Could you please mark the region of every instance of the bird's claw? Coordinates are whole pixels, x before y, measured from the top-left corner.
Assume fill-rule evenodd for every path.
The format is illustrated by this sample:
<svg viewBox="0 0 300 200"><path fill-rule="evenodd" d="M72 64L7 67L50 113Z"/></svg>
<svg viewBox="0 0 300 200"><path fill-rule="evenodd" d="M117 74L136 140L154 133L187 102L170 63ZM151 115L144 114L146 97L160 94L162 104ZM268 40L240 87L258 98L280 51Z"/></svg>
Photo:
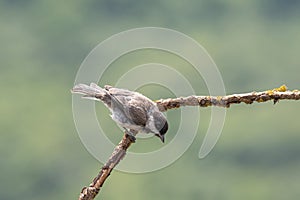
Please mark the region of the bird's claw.
<svg viewBox="0 0 300 200"><path fill-rule="evenodd" d="M133 143L135 143L136 139L135 136L134 136L130 133L126 132L126 138L127 138Z"/></svg>

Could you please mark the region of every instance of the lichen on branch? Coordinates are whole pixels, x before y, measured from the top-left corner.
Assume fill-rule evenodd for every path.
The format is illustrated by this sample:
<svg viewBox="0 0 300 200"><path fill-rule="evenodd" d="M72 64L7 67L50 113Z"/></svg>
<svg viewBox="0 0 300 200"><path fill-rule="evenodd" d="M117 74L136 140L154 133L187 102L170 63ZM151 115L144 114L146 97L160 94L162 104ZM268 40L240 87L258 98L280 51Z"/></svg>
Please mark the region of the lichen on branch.
<svg viewBox="0 0 300 200"><path fill-rule="evenodd" d="M216 106L228 108L233 104L245 103L246 104L251 104L254 102L264 102L268 101L273 100L274 104L281 100L300 100L300 91L298 90L289 91L285 85L280 86L282 87L271 89L273 90L268 90L261 92L254 92L238 94L234 94L225 96L194 96L182 97L171 99L172 98L167 99L163 99L156 101L156 103L160 111L164 112L170 109L178 108L184 106L198 106L203 107Z"/></svg>

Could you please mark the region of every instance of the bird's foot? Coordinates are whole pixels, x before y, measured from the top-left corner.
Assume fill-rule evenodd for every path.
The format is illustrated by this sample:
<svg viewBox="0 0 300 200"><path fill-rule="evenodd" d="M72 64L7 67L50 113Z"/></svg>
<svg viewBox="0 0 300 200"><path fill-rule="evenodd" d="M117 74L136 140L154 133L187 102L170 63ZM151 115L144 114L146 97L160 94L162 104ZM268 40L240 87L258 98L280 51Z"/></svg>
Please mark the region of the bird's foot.
<svg viewBox="0 0 300 200"><path fill-rule="evenodd" d="M135 143L136 139L135 136L134 136L130 134L126 133L126 137L133 143Z"/></svg>
<svg viewBox="0 0 300 200"><path fill-rule="evenodd" d="M135 143L136 139L135 135L130 131L125 130L127 131L125 131L126 135L126 139L127 138L133 143Z"/></svg>

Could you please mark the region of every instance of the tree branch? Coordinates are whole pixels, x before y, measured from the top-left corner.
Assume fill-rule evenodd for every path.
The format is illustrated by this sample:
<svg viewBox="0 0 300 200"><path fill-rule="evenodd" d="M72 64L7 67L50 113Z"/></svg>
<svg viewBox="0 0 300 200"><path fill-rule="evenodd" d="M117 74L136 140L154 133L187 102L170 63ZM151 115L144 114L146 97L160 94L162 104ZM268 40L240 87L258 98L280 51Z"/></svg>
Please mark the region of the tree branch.
<svg viewBox="0 0 300 200"><path fill-rule="evenodd" d="M158 107L160 111L164 112L170 109L178 108L184 106L198 106L202 107L215 106L229 108L231 104L237 104L242 103L251 104L256 101L257 102L264 102L268 101L273 100L274 104L281 100L300 100L300 91L298 90L288 91L286 86L284 85L274 89L261 92L255 92L229 95L225 96L194 96L182 97L171 99L163 99L156 101Z"/></svg>
<svg viewBox="0 0 300 200"><path fill-rule="evenodd" d="M119 143L115 148L112 154L107 162L102 168L101 170L88 187L84 187L81 192L79 196L79 200L91 200L95 198L95 197L99 192L102 186L109 175L114 168L124 157L128 148L134 141L129 135L125 133L122 140Z"/></svg>
<svg viewBox="0 0 300 200"><path fill-rule="evenodd" d="M160 111L164 112L170 109L178 108L184 106L199 106L201 107L216 106L228 108L232 104L238 104L242 102L247 104L251 104L256 101L257 102L264 102L268 101L273 100L274 104L281 100L300 100L300 91L298 90L288 91L286 86L285 85L274 89L261 92L255 92L240 94L236 94L225 96L195 96L183 97L171 99L163 99L156 101L158 107ZM125 133L122 140L120 142L115 148L107 163L104 165L99 173L88 187L84 187L80 193L79 200L90 200L94 199L99 192L103 184L114 168L124 157L127 150L134 141L132 138Z"/></svg>

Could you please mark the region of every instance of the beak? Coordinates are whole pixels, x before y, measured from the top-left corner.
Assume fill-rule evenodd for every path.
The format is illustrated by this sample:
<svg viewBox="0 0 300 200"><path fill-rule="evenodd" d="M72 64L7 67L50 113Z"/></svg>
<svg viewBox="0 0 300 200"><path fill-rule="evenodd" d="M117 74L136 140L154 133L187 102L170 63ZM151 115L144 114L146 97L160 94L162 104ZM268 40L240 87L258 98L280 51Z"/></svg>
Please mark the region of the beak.
<svg viewBox="0 0 300 200"><path fill-rule="evenodd" d="M164 143L165 140L164 135L156 134L156 136L160 138L160 140Z"/></svg>

